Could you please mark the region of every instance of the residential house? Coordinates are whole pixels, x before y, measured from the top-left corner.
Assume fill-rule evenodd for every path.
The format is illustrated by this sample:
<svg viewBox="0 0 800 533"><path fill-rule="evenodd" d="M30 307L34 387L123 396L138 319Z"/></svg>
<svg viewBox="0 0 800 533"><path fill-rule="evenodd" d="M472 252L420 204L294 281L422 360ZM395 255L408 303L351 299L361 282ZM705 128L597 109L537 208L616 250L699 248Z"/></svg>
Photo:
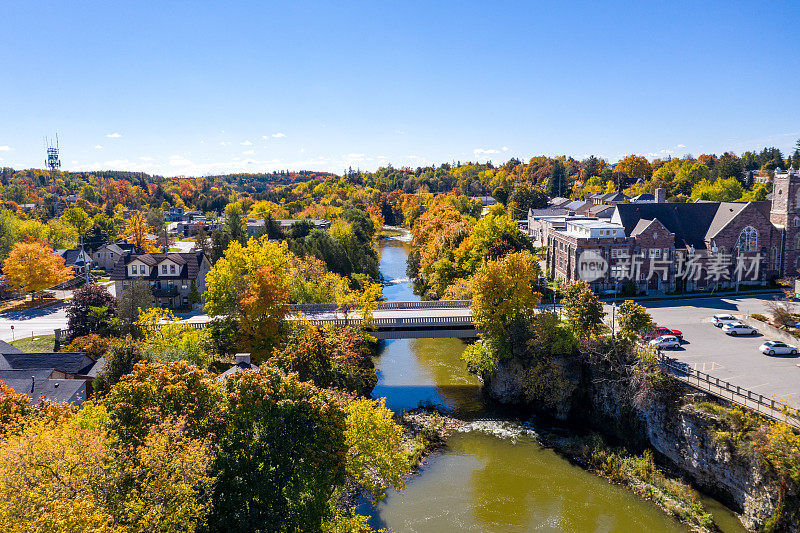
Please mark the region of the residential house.
<svg viewBox="0 0 800 533"><path fill-rule="evenodd" d="M186 308L190 307L189 296L193 282L200 296L205 292L205 278L212 264L202 251L182 253L164 253L126 254L116 265L110 277L115 282L116 296L121 296L134 280L143 280L149 283L152 291L155 305L171 309Z"/></svg>
<svg viewBox="0 0 800 533"><path fill-rule="evenodd" d="M93 261L91 255L87 252L79 248L74 248L72 249L61 249L55 250L55 253L65 259L65 266L71 267L75 277L80 277L85 275L91 269Z"/></svg>
<svg viewBox="0 0 800 533"><path fill-rule="evenodd" d="M43 400L80 405L91 395L91 387L93 379L104 366L103 358L96 361L84 353L79 352L37 353L25 353L5 343L0 343L0 380L18 393L28 395L35 406Z"/></svg>
<svg viewBox="0 0 800 533"><path fill-rule="evenodd" d="M598 193L590 196L586 199L594 205L609 204L614 205L626 202L630 198L626 195L619 192L609 192L605 193Z"/></svg>
<svg viewBox="0 0 800 533"><path fill-rule="evenodd" d="M259 371L259 367L251 363L251 353L237 353L235 356L235 364L216 378L219 380L224 380L240 372L253 371Z"/></svg>
<svg viewBox="0 0 800 533"><path fill-rule="evenodd" d="M117 242L104 244L91 254L92 259L100 268L109 272L113 270L117 262L121 259L124 254L137 252L136 248L132 243L128 243L125 239Z"/></svg>

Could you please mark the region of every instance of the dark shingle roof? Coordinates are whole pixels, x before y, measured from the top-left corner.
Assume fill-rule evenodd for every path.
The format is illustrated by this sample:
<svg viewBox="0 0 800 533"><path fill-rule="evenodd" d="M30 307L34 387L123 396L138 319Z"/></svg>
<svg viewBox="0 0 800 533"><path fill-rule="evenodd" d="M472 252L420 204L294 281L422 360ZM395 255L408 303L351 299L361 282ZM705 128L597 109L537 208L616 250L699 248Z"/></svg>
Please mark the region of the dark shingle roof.
<svg viewBox="0 0 800 533"><path fill-rule="evenodd" d="M86 375L96 363L83 352L57 352L55 353L28 353L6 354L0 355L0 370L30 370L53 369L70 375Z"/></svg>
<svg viewBox="0 0 800 533"><path fill-rule="evenodd" d="M23 353L23 351L4 341L0 340L0 354L16 354Z"/></svg>
<svg viewBox="0 0 800 533"><path fill-rule="evenodd" d="M25 374L6 375L4 371L0 371L0 380L16 392L31 397L31 403L35 405L41 402L42 398L55 402L79 405L85 401L87 396L86 383L83 379L55 379L39 378L44 374L33 373L29 371Z"/></svg>
<svg viewBox="0 0 800 533"><path fill-rule="evenodd" d="M184 279L193 280L197 279L200 267L204 258L202 250L195 252L173 253L135 254L126 255L124 259L117 262L113 271L110 277L111 280L118 281L128 279L144 279L148 280L167 279ZM131 263L137 260L151 267L150 272L148 276L135 276L129 277L127 266ZM154 267L166 259L168 259L178 265L180 270L176 275L169 275L162 278L159 271Z"/></svg>
<svg viewBox="0 0 800 533"><path fill-rule="evenodd" d="M529 209L529 216L535 217L552 216L564 216L569 214L569 211L570 210L558 207L553 208Z"/></svg>
<svg viewBox="0 0 800 533"><path fill-rule="evenodd" d="M699 202L697 203L657 203L635 204L620 204L616 206L616 211L612 220L618 222L624 226L626 235L632 235L641 219L653 220L657 218L670 232L675 234L675 246L693 246L697 249L706 249L705 237L717 213L720 204L716 202Z"/></svg>

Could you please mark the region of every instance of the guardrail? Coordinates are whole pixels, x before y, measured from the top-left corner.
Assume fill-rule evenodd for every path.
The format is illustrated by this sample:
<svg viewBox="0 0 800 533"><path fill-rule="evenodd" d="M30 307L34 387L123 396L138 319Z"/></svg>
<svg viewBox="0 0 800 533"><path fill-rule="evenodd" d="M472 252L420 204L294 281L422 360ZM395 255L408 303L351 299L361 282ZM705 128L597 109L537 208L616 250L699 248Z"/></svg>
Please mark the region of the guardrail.
<svg viewBox="0 0 800 533"><path fill-rule="evenodd" d="M667 374L692 387L717 397L755 411L774 420L787 423L800 431L800 410L794 408L783 402L767 397L705 373L693 369L687 365L662 354L657 354L658 361Z"/></svg>
<svg viewBox="0 0 800 533"><path fill-rule="evenodd" d="M416 317L394 318L375 318L370 322L377 327L409 327L407 326L422 327L453 326L475 326L471 316L457 316L455 317ZM361 322L359 318L346 319L342 318L327 318L323 319L308 319L308 323L315 326L322 326L326 325L343 326L359 324Z"/></svg>
<svg viewBox="0 0 800 533"><path fill-rule="evenodd" d="M469 308L471 304L471 300L439 300L435 301L404 301L382 302L377 305L376 310L428 309L465 309ZM291 312L315 313L316 312L331 312L341 309L336 303L321 303L319 304L293 304L288 306ZM354 310L360 309L360 306L351 309Z"/></svg>

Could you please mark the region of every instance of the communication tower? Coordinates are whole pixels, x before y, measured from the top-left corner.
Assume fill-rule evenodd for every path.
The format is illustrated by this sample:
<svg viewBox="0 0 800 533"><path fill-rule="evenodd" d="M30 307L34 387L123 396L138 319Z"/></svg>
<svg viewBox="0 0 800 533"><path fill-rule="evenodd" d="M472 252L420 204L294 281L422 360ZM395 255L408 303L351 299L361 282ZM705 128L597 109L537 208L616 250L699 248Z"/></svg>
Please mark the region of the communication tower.
<svg viewBox="0 0 800 533"><path fill-rule="evenodd" d="M47 157L46 164L47 168L51 171L51 174L61 167L61 162L59 156L58 136L56 133L55 147L50 140L47 144Z"/></svg>

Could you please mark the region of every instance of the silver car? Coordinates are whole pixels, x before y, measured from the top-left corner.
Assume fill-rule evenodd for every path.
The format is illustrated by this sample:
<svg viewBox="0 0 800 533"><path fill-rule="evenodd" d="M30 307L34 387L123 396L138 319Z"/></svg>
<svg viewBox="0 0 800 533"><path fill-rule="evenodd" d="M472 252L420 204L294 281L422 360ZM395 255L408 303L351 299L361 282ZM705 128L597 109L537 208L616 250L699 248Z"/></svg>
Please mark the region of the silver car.
<svg viewBox="0 0 800 533"><path fill-rule="evenodd" d="M680 340L676 336L672 335L663 335L650 341L649 340L649 345L654 348L661 349L679 348L681 345Z"/></svg>
<svg viewBox="0 0 800 533"><path fill-rule="evenodd" d="M735 322L731 323L725 324L722 327L722 331L729 335L733 336L744 335L754 335L758 334L758 330L754 328L741 322Z"/></svg>
<svg viewBox="0 0 800 533"><path fill-rule="evenodd" d="M712 319L712 323L717 327L721 327L726 324L734 322L738 322L740 320L729 314L720 314L718 315L714 315Z"/></svg>
<svg viewBox="0 0 800 533"><path fill-rule="evenodd" d="M760 346L759 349L763 354L770 355L784 355L788 354L792 355L796 355L798 351L796 346L789 345L780 341L767 341Z"/></svg>

